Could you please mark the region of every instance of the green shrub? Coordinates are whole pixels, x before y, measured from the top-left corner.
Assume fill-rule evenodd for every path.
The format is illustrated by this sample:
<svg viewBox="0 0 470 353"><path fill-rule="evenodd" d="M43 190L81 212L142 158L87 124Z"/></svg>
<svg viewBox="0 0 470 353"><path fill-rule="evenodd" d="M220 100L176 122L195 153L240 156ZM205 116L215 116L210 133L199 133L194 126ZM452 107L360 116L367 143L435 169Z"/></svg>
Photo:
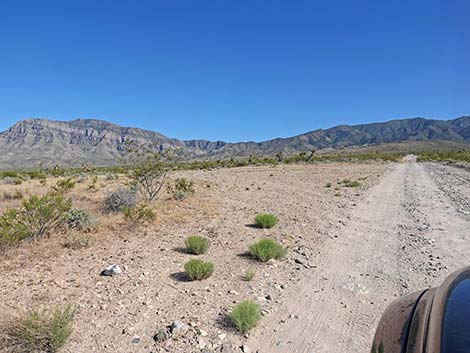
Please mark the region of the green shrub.
<svg viewBox="0 0 470 353"><path fill-rule="evenodd" d="M76 183L72 178L65 178L67 179L62 179L58 181L57 182L53 189L59 192L61 192L65 193L71 190L75 187Z"/></svg>
<svg viewBox="0 0 470 353"><path fill-rule="evenodd" d="M74 310L71 305L64 308L58 308L50 311L44 310L31 311L24 316L10 321L6 327L2 329L4 338L1 343L8 352L17 353L30 353L34 352L49 353L55 353L63 346L72 332L72 323L74 315Z"/></svg>
<svg viewBox="0 0 470 353"><path fill-rule="evenodd" d="M20 218L29 230L30 233L29 238L36 240L41 238L47 234L51 230L61 225L65 222L67 214L70 210L73 202L69 199L65 199L62 193L52 191L41 197L34 195L28 199L23 201L22 209L20 213Z"/></svg>
<svg viewBox="0 0 470 353"><path fill-rule="evenodd" d="M31 171L26 174L32 179L36 179L40 180L47 179L47 175L44 172L40 171Z"/></svg>
<svg viewBox="0 0 470 353"><path fill-rule="evenodd" d="M259 260L263 262L269 261L271 259L279 259L284 258L287 254L287 250L281 245L275 241L269 238L265 238L249 246L250 254Z"/></svg>
<svg viewBox="0 0 470 353"><path fill-rule="evenodd" d="M190 236L186 238L185 243L186 248L188 253L195 254L193 255L198 255L203 254L208 250L210 243L209 239L206 238L201 236Z"/></svg>
<svg viewBox="0 0 470 353"><path fill-rule="evenodd" d="M243 275L243 280L247 281L251 281L255 276L256 275L256 271L253 269L246 269Z"/></svg>
<svg viewBox="0 0 470 353"><path fill-rule="evenodd" d="M85 248L89 247L91 244L93 240L92 236L90 235L91 234L74 231L73 231L68 234L67 235L63 244L64 247L67 248L74 250Z"/></svg>
<svg viewBox="0 0 470 353"><path fill-rule="evenodd" d="M31 233L27 226L23 223L23 216L18 209L6 209L0 217L0 252L10 247L15 246L21 241L28 238Z"/></svg>
<svg viewBox="0 0 470 353"><path fill-rule="evenodd" d="M212 274L214 270L214 266L211 262L206 262L196 259L192 259L186 263L184 267L186 275L192 280L201 280L209 278Z"/></svg>
<svg viewBox="0 0 470 353"><path fill-rule="evenodd" d="M278 218L275 216L271 214L258 214L255 218L255 223L258 227L263 228L271 228L278 223Z"/></svg>
<svg viewBox="0 0 470 353"><path fill-rule="evenodd" d="M18 178L18 173L13 171L6 171L1 173L1 178Z"/></svg>
<svg viewBox="0 0 470 353"><path fill-rule="evenodd" d="M119 189L109 194L105 199L102 206L102 210L106 213L123 211L125 209L130 208L134 208L137 200L136 193L134 190L127 189L123 188L119 188Z"/></svg>
<svg viewBox="0 0 470 353"><path fill-rule="evenodd" d="M245 333L256 326L259 321L261 317L259 306L255 303L251 301L242 301L231 311L230 317L234 325L240 332Z"/></svg>
<svg viewBox="0 0 470 353"><path fill-rule="evenodd" d="M124 220L128 223L135 224L139 224L150 223L154 221L156 217L155 212L147 207L148 206L143 205L138 207L127 207L123 209L124 216Z"/></svg>
<svg viewBox="0 0 470 353"><path fill-rule="evenodd" d="M98 176L94 175L91 182L88 186L88 190L93 191L95 191L97 187L96 188L96 184L98 180Z"/></svg>
<svg viewBox="0 0 470 353"><path fill-rule="evenodd" d="M92 217L86 210L82 209L71 209L66 216L66 221L69 228L79 230L87 230L91 228L94 222Z"/></svg>

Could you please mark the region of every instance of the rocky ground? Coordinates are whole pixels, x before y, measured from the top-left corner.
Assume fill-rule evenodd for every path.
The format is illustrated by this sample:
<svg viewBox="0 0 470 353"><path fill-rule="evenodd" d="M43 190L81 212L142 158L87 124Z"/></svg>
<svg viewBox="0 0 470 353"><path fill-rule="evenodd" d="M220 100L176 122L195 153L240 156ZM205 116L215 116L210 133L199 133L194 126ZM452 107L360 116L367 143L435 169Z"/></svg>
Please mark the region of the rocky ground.
<svg viewBox="0 0 470 353"><path fill-rule="evenodd" d="M123 184L125 180L109 181L99 178L97 192L88 191L85 180L71 194L76 206L87 209L94 213L101 224L94 235L96 241L90 248L79 250L63 249L61 236L35 245L27 245L0 260L0 316L4 318L38 307L52 307L69 303L77 307L72 336L63 352L85 353L94 352L233 352L250 351L273 352L257 344L268 329L268 337L283 327L287 320L295 320L296 313L281 314L288 310L296 291L311 274L318 274L317 285L328 280L323 273L321 258L331 256L325 246L342 238L344 230L354 219L355 210L365 201L369 188L377 184L384 174L395 166L390 164L332 164L303 165L288 165L273 167L251 167L206 171L183 172L178 174L196 181L196 194L183 201L170 200L166 194L152 206L157 212L157 221L149 227L129 229L119 215L103 216L98 211L105 194ZM216 264L212 278L198 282L188 282L182 274L184 263L193 257L181 250L185 236L194 234L210 237L212 244L208 252L200 257ZM261 304L263 317L260 326L246 336L237 334L226 317L232 307L245 298ZM260 264L246 255L248 245L264 237L273 237L290 249L286 260ZM253 217L261 212L271 212L279 217L280 223L270 231L252 227ZM0 193L21 190L25 193L43 193L46 189L35 180L18 185L1 185ZM119 264L124 273L110 277L100 276L100 272L110 264ZM361 187L350 188L338 186L338 182L346 178L360 181ZM250 268L257 270L255 278L250 283L242 280L243 271ZM20 201L2 201L0 210L14 205ZM305 295L315 297L314 291Z"/></svg>

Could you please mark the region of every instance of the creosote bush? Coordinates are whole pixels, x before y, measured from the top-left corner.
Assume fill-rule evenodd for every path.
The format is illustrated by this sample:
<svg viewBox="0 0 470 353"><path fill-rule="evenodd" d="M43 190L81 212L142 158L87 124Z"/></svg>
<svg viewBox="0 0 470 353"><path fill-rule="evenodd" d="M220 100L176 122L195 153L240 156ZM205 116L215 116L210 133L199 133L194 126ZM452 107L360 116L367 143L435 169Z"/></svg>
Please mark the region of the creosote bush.
<svg viewBox="0 0 470 353"><path fill-rule="evenodd" d="M7 209L0 217L0 249L9 246L14 246L24 239L35 240L41 239L45 236L52 230L60 226L65 222L67 214L71 207L72 203L71 199L66 199L61 192L51 191L42 197L34 195L22 201L22 206L19 208Z"/></svg>
<svg viewBox="0 0 470 353"><path fill-rule="evenodd" d="M134 224L139 224L150 223L155 220L156 216L155 212L151 209L144 205L143 206L127 207L123 209L124 219L127 223Z"/></svg>
<svg viewBox="0 0 470 353"><path fill-rule="evenodd" d="M193 281L196 280L201 280L209 278L212 274L214 270L214 266L211 262L206 262L196 259L192 259L186 263L184 267L186 275Z"/></svg>
<svg viewBox="0 0 470 353"><path fill-rule="evenodd" d="M277 242L269 238L265 238L249 246L249 250L251 255L262 262L266 262L272 259L280 259L284 258L287 254L287 250L281 245Z"/></svg>
<svg viewBox="0 0 470 353"><path fill-rule="evenodd" d="M278 223L278 218L275 216L271 214L258 214L255 218L255 224L260 228L271 228Z"/></svg>
<svg viewBox="0 0 470 353"><path fill-rule="evenodd" d="M185 244L187 252L196 255L198 255L206 253L209 247L210 243L209 239L206 238L201 236L188 236L185 240Z"/></svg>
<svg viewBox="0 0 470 353"><path fill-rule="evenodd" d="M2 334L3 338L0 343L7 352L16 353L30 353L34 352L49 353L56 353L63 346L72 332L72 323L74 315L74 310L71 305L64 308L57 308L53 310L41 310L31 311L22 317L11 320L2 330Z"/></svg>
<svg viewBox="0 0 470 353"><path fill-rule="evenodd" d="M104 213L118 212L122 211L127 208L134 208L137 200L136 193L134 190L127 189L123 188L119 188L119 189L109 194L105 199L102 206L102 209Z"/></svg>
<svg viewBox="0 0 470 353"><path fill-rule="evenodd" d="M251 301L242 301L231 311L230 318L235 327L242 333L245 333L256 326L259 321L261 317L259 306L255 303Z"/></svg>

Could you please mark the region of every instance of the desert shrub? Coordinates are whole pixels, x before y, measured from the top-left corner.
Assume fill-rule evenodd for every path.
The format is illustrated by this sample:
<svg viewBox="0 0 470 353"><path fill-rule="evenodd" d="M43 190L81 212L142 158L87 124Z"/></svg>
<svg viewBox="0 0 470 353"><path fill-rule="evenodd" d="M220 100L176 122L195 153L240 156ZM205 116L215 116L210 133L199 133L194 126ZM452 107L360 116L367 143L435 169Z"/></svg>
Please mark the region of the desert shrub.
<svg viewBox="0 0 470 353"><path fill-rule="evenodd" d="M27 226L23 222L22 216L17 209L6 209L0 217L0 251L4 251L6 249L10 247L15 246L21 241L28 238L30 236L30 232Z"/></svg>
<svg viewBox="0 0 470 353"><path fill-rule="evenodd" d="M4 248L17 245L21 241L25 239L37 240L43 237L53 229L61 225L65 221L65 217L71 206L71 200L66 200L61 193L51 192L42 197L34 196L22 201L22 207L18 209L7 209L0 217L0 247Z"/></svg>
<svg viewBox="0 0 470 353"><path fill-rule="evenodd" d="M114 174L106 174L105 179L107 181L115 180L118 179L118 176Z"/></svg>
<svg viewBox="0 0 470 353"><path fill-rule="evenodd" d="M231 320L234 325L240 332L245 333L256 326L259 321L261 317L259 305L251 301L241 301L232 311L230 315Z"/></svg>
<svg viewBox="0 0 470 353"><path fill-rule="evenodd" d="M281 245L277 242L269 238L265 238L249 246L250 254L259 260L263 262L269 261L271 259L280 259L285 257L288 251Z"/></svg>
<svg viewBox="0 0 470 353"><path fill-rule="evenodd" d="M124 216L124 220L128 223L135 224L139 224L150 223L154 221L156 217L155 211L151 209L144 205L143 206L131 207L125 207L123 210Z"/></svg>
<svg viewBox="0 0 470 353"><path fill-rule="evenodd" d="M24 194L19 190L16 190L13 194L6 192L4 192L3 196L3 200L7 201L10 200L20 200L24 198Z"/></svg>
<svg viewBox="0 0 470 353"><path fill-rule="evenodd" d="M97 187L96 188L96 184L98 180L98 176L94 175L91 182L88 186L88 190L93 191L95 191Z"/></svg>
<svg viewBox="0 0 470 353"><path fill-rule="evenodd" d="M32 179L39 179L37 180L47 179L47 175L44 172L40 171L30 171L26 174Z"/></svg>
<svg viewBox="0 0 470 353"><path fill-rule="evenodd" d="M53 310L40 310L32 311L20 318L13 319L2 329L3 337L1 343L8 352L17 353L30 353L34 352L49 353L55 353L63 346L72 332L72 323L74 315L74 310L71 305L64 308L57 308Z"/></svg>
<svg viewBox="0 0 470 353"><path fill-rule="evenodd" d="M188 236L185 240L185 244L187 252L193 254L198 255L203 254L208 250L210 243L209 239L206 238L201 236Z"/></svg>
<svg viewBox="0 0 470 353"><path fill-rule="evenodd" d="M278 223L278 218L275 216L271 214L258 214L255 218L255 223L258 227L263 228L271 228Z"/></svg>
<svg viewBox="0 0 470 353"><path fill-rule="evenodd" d="M256 271L253 269L246 269L243 275L243 280L247 281L251 281L255 276L256 275Z"/></svg>
<svg viewBox="0 0 470 353"><path fill-rule="evenodd" d="M50 173L55 177L64 176L66 174L66 170L65 169L58 166L55 166Z"/></svg>
<svg viewBox="0 0 470 353"><path fill-rule="evenodd" d="M177 178L174 183L175 184L169 187L170 191L173 195L174 200L181 200L185 199L188 195L193 193L195 192L194 187L194 182L185 178Z"/></svg>
<svg viewBox="0 0 470 353"><path fill-rule="evenodd" d="M107 196L103 202L102 208L103 212L107 213L114 212L118 212L122 211L127 208L134 208L136 204L137 198L136 191L124 188L120 188L115 191L111 193Z"/></svg>
<svg viewBox="0 0 470 353"><path fill-rule="evenodd" d="M167 182L169 171L174 167L170 162L170 151L162 151L158 145L152 145L148 146L142 145L135 145L129 144L127 147L129 162L131 165L129 177L136 183L141 193L149 202L156 198Z"/></svg>
<svg viewBox="0 0 470 353"><path fill-rule="evenodd" d="M214 266L211 262L206 262L196 259L192 259L186 263L184 267L186 275L192 280L202 280L210 277L214 270Z"/></svg>
<svg viewBox="0 0 470 353"><path fill-rule="evenodd" d="M23 200L22 209L19 214L21 220L27 227L30 233L29 238L36 240L41 238L47 234L51 230L61 225L65 222L68 211L71 209L72 203L71 199L65 199L64 195L59 192L52 191L41 197L34 195L29 198L30 199Z"/></svg>
<svg viewBox="0 0 470 353"><path fill-rule="evenodd" d="M76 183L72 178L68 178L64 179L58 180L56 184L53 188L56 191L65 193L71 190L75 187Z"/></svg>
<svg viewBox="0 0 470 353"><path fill-rule="evenodd" d="M91 244L93 240L92 236L88 233L79 232L75 231L72 231L66 235L65 242L64 240L63 246L70 249L75 250L89 247Z"/></svg>
<svg viewBox="0 0 470 353"><path fill-rule="evenodd" d="M66 222L69 228L79 230L87 230L91 228L94 222L92 217L86 210L82 209L70 209L66 216Z"/></svg>

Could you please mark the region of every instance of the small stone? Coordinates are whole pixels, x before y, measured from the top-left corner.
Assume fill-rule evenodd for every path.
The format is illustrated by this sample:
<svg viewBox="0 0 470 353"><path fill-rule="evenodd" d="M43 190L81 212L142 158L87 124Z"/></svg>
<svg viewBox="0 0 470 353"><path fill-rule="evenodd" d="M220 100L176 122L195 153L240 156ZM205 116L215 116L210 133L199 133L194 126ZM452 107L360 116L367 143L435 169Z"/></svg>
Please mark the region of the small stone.
<svg viewBox="0 0 470 353"><path fill-rule="evenodd" d="M246 353L250 353L252 352L250 348L245 344L241 347L242 352Z"/></svg>
<svg viewBox="0 0 470 353"><path fill-rule="evenodd" d="M153 338L155 342L160 343L166 341L168 338L168 334L166 330L165 329L161 329L156 333Z"/></svg>
<svg viewBox="0 0 470 353"><path fill-rule="evenodd" d="M117 275L122 273L123 271L121 266L116 264L113 264L108 266L99 274L102 276L112 276Z"/></svg>
<svg viewBox="0 0 470 353"><path fill-rule="evenodd" d="M172 334L176 334L180 332L184 332L187 331L188 327L189 326L179 320L175 320L171 325L170 329Z"/></svg>
<svg viewBox="0 0 470 353"><path fill-rule="evenodd" d="M140 338L137 336L136 336L132 339L132 343L135 344L141 343L140 342Z"/></svg>
<svg viewBox="0 0 470 353"><path fill-rule="evenodd" d="M221 353L234 353L234 349L232 345L228 344L223 344L221 348Z"/></svg>

